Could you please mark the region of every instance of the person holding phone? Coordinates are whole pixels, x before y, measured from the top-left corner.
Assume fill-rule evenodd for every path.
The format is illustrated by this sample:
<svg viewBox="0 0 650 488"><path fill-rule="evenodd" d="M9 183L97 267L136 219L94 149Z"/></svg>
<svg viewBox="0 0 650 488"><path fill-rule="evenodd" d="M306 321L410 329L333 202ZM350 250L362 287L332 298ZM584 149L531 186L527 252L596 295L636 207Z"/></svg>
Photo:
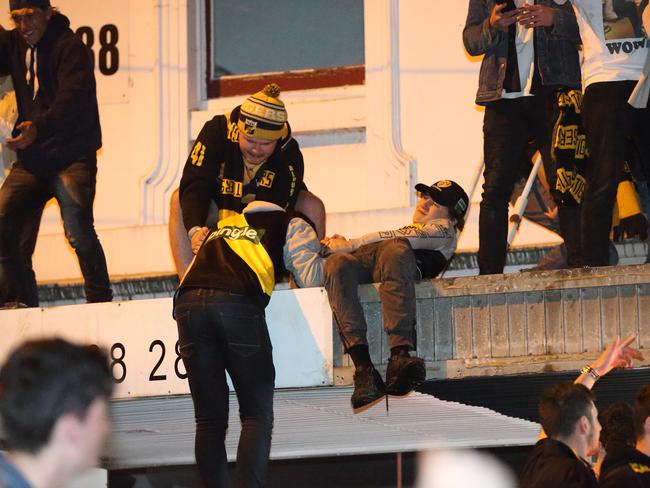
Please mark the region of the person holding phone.
<svg viewBox="0 0 650 488"><path fill-rule="evenodd" d="M502 273L505 263L508 220L508 201L512 192L523 149L532 139L542 155L553 196L558 205L561 233L567 247L569 266L580 266L579 193L575 199L570 190L581 184L572 171L564 173L558 185L557 162L552 156L553 130L564 110L579 111L581 76L577 45L581 42L573 9L568 5L559 5L553 0L539 0L529 3L524 0L470 0L467 19L463 34L463 42L468 53L473 56L483 55L476 104L485 106L484 125L484 182L479 221L479 245L478 260L481 274ZM578 136L570 148L571 157L584 158Z"/></svg>

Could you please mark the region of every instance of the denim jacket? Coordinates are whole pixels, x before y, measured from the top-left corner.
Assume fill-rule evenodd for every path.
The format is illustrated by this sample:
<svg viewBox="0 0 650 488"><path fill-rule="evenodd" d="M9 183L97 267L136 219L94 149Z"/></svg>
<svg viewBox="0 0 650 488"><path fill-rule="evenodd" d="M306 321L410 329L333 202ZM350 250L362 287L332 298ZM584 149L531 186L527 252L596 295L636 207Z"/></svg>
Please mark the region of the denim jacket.
<svg viewBox="0 0 650 488"><path fill-rule="evenodd" d="M0 451L0 488L31 488L31 486L18 470L14 466L9 463L4 454Z"/></svg>
<svg viewBox="0 0 650 488"><path fill-rule="evenodd" d="M554 26L535 28L536 55L539 65L542 84L546 86L561 86L571 88L581 88L581 78L578 46L581 42L575 15L570 2L560 5L551 0L537 0L536 4L550 6L556 9ZM477 105L483 105L501 98L506 69L508 45L508 34L489 27L490 15L495 5L495 0L469 0L468 14L463 33L463 43L468 53L473 56L484 55L480 69L479 84L476 100Z"/></svg>

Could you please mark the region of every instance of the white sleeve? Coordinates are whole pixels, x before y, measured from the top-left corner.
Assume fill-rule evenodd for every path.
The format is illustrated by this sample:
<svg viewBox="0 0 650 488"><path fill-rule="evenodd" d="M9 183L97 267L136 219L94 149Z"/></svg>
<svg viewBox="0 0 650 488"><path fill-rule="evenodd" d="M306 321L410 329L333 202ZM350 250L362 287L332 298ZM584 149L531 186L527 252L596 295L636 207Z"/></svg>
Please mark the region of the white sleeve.
<svg viewBox="0 0 650 488"><path fill-rule="evenodd" d="M300 288L322 286L324 282L324 263L325 259L319 255L321 248L320 242L313 228L304 220L298 217L291 219L287 230L286 241L283 251L284 263L287 270L292 273L296 283Z"/></svg>
<svg viewBox="0 0 650 488"><path fill-rule="evenodd" d="M445 219L438 219L423 225L409 225L396 230L382 231L367 234L359 238L350 240L355 249L363 245L384 240L396 238L404 238L408 239L413 249L448 251L450 247L455 247L456 233L451 222Z"/></svg>

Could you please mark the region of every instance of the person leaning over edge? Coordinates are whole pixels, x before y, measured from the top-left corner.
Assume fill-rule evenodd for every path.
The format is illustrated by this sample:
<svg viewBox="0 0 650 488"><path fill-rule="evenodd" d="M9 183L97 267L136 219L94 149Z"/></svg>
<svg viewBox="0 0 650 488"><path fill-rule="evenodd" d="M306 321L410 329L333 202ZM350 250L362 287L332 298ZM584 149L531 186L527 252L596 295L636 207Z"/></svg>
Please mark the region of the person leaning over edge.
<svg viewBox="0 0 650 488"><path fill-rule="evenodd" d="M603 433L612 430L625 433L624 437L617 442L603 443L606 450L606 456L601 467L599 483L600 488L645 488L650 487L650 385L646 385L638 392L633 409L628 406L629 414L624 416L624 422L619 421L610 414L603 423Z"/></svg>
<svg viewBox="0 0 650 488"><path fill-rule="evenodd" d="M403 396L425 379L425 367L422 359L410 356L409 351L415 348L415 323L416 317L415 280L436 277L445 268L457 245L458 233L463 227L469 199L463 189L453 181L443 180L430 185L418 184L414 187L420 194L411 224L396 230L376 232L351 240L336 235L322 241L332 254L325 262L325 286L336 323L345 348L355 365L354 390L351 399L352 407L356 409L369 404L387 394ZM357 291L359 283L380 282L379 291L382 307L383 321L391 351L385 383L371 361L366 334L367 326Z"/></svg>
<svg viewBox="0 0 650 488"><path fill-rule="evenodd" d="M579 145L580 137L562 139L562 147L552 149L555 125L562 115L562 106L579 105L581 78L578 48L580 37L574 13L570 5L559 6L554 0L536 0L533 5L521 0L470 0L463 38L464 48L472 56L483 55L475 104L485 107L483 130L484 183L479 218L479 245L478 258L480 275L503 273L507 251L508 205L524 149L531 139L540 151L551 190L559 210L560 230L568 251L568 265L572 267L580 266L580 207L570 191L574 182L575 171L565 172L559 186L557 177L559 149L567 149L571 159L585 157Z"/></svg>
<svg viewBox="0 0 650 488"><path fill-rule="evenodd" d="M221 220L208 233L180 284L175 296L174 314L178 327L180 350L186 369L195 411L196 427L195 456L204 487L228 487L227 457L224 442L228 423L229 393L225 372L229 374L238 397L241 426L234 483L235 487L258 487L264 485L269 455L273 422L273 397L275 374L271 344L264 311L270 299L277 278L287 266L303 286L314 286L323 281L319 255L320 244L313 229L301 218L291 218L277 202L258 200L248 204L242 213L233 214ZM286 201L278 195L279 202Z"/></svg>
<svg viewBox="0 0 650 488"><path fill-rule="evenodd" d="M95 346L79 346L60 339L46 339L26 342L12 352L0 370L0 417L9 452L0 455L0 488L54 488L67 485L75 476L96 465L109 430L108 402L115 384L108 368L107 355Z"/></svg>
<svg viewBox="0 0 650 488"><path fill-rule="evenodd" d="M84 280L85 297L88 302L112 301L112 293L104 253L94 228L93 205L95 194L97 167L96 151L101 147L101 133L91 52L69 26L69 19L51 7L49 0L10 0L10 13L16 28L8 32L0 27L0 74L11 74L18 105L18 117L12 138L7 140L8 146L17 152L17 158L0 190L0 306L38 306L37 288L31 266L33 243L28 250L20 249L21 231L29 221L40 214L49 199L55 198L60 208L66 237L76 253ZM31 225L35 233L39 225Z"/></svg>
<svg viewBox="0 0 650 488"><path fill-rule="evenodd" d="M539 414L542 426L541 438L534 448L523 470L521 481L521 488L571 487L589 488L597 486L597 479L586 459L598 453L600 428L598 414L591 389L598 379L617 367L631 367L633 359L644 359L639 351L628 346L636 337L631 335L624 339L615 338L593 363L582 369L579 377L572 383L561 383L554 385L545 391L539 403Z"/></svg>
<svg viewBox="0 0 650 488"><path fill-rule="evenodd" d="M216 116L204 125L186 161L178 192L174 192L171 199L169 230L171 248L178 275L182 277L209 228L217 221L233 213L241 212L244 207L253 200L265 200L269 194L282 208L291 209L295 207L312 221L320 238L324 237L325 211L322 201L306 189L303 180L304 166L303 157L296 140L292 136L284 104L279 98L280 90L277 84L268 84L263 90L252 95L228 114Z"/></svg>

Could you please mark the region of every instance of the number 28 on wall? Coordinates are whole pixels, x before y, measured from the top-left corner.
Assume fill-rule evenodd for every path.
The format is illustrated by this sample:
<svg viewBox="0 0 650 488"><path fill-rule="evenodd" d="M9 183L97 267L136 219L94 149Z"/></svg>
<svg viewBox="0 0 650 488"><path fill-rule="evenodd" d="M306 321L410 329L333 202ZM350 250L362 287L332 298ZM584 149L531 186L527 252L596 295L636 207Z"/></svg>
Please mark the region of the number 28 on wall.
<svg viewBox="0 0 650 488"><path fill-rule="evenodd" d="M95 65L97 55L99 62L99 71L104 75L109 76L115 74L119 68L119 51L118 47L119 33L117 26L113 24L106 24L101 27L99 31L99 45L98 54L95 53L95 33L92 27L84 26L77 28L76 33L91 51L93 60L93 67Z"/></svg>
<svg viewBox="0 0 650 488"><path fill-rule="evenodd" d="M113 344L110 350L110 368L114 379L116 383L120 383L124 382L127 376L127 370L126 357L127 353L125 344L118 342ZM162 340L158 339L151 342L149 349L149 353L157 353L158 357L149 374L149 381L164 381L168 378L166 374L162 374L159 370L165 357L166 351L165 343ZM180 369L183 365L180 354L178 340L175 345L175 350L174 373L180 379L187 379L187 374Z"/></svg>

